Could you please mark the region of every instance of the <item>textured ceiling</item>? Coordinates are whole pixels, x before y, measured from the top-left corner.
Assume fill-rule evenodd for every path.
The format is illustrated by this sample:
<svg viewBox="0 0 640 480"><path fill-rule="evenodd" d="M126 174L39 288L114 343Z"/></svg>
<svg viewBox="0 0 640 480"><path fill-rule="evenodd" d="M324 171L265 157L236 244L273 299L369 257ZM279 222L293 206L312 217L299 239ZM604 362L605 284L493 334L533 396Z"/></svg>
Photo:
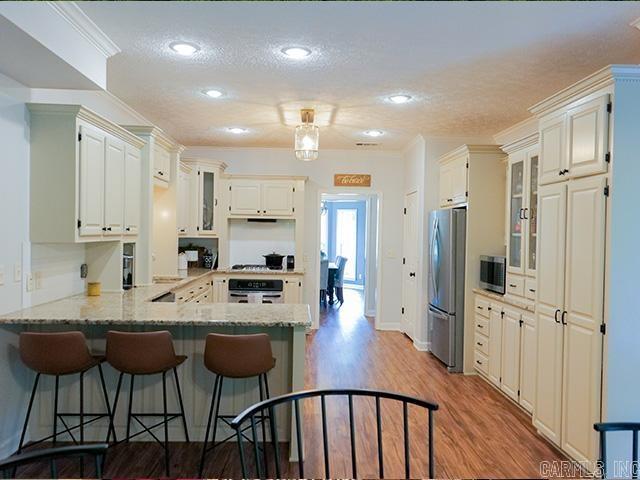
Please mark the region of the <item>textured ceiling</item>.
<svg viewBox="0 0 640 480"><path fill-rule="evenodd" d="M640 16L640 3L628 2L80 2L81 8L123 51L109 60L108 89L185 145L288 147L293 144L293 126L299 107L315 107L328 125L321 128L320 148L355 148L355 142L374 141L385 149L400 149L418 133L433 135L482 135L495 133L528 117L527 107L610 63L640 63L640 32L628 24ZM194 57L176 56L167 46L177 40L193 42L202 48ZM310 47L314 54L299 62L282 57L280 48L293 45ZM408 92L416 101L395 106L385 101L386 95ZM228 95L216 100L205 97L201 91L210 88L222 89ZM374 140L365 136L363 130L382 129L386 134ZM231 126L247 127L249 132L240 136L225 132Z"/></svg>

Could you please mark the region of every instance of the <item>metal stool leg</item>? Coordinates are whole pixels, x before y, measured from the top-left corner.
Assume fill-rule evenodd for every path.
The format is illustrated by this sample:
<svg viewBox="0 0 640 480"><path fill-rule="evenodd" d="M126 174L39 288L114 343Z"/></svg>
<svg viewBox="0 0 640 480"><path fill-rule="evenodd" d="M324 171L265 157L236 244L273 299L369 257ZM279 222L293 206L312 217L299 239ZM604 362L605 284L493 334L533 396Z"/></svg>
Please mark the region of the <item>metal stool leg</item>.
<svg viewBox="0 0 640 480"><path fill-rule="evenodd" d="M79 386L80 400L79 404L80 408L79 416L80 420L80 443L83 444L84 442L84 372L80 372L80 376ZM79 458L80 470L80 478L84 477L84 459L82 456Z"/></svg>
<svg viewBox="0 0 640 480"><path fill-rule="evenodd" d="M114 441L115 443L117 440L113 423L113 417L111 409L105 382L102 367L99 363L98 367L102 390L109 420L108 432L107 436L106 443L109 443L111 433L113 433Z"/></svg>
<svg viewBox="0 0 640 480"><path fill-rule="evenodd" d="M134 381L135 375L131 374L130 377L130 386L129 397L128 410L126 430L126 441L129 442L130 436L130 431L132 411L133 397L134 385Z"/></svg>
<svg viewBox="0 0 640 480"><path fill-rule="evenodd" d="M29 402L27 411L24 422L20 440L18 449L16 453L21 453L23 447L28 425L29 420L39 380L41 374L37 372L34 382Z"/></svg>
<svg viewBox="0 0 640 480"><path fill-rule="evenodd" d="M164 426L164 439L165 461L165 473L167 477L169 477L170 465L169 459L168 438L168 424L167 403L166 380L166 371L162 373L163 399Z"/></svg>
<svg viewBox="0 0 640 480"><path fill-rule="evenodd" d="M217 426L219 414L223 383L224 377L220 376L216 401L216 404L214 416L214 421L212 433L212 441L213 445L212 450L215 449L216 444L216 440Z"/></svg>
<svg viewBox="0 0 640 480"><path fill-rule="evenodd" d="M124 374L120 372L115 395L110 425L110 427L114 433L114 443L117 441L115 437L115 425L114 427L116 411L118 403L122 382Z"/></svg>
<svg viewBox="0 0 640 480"><path fill-rule="evenodd" d="M59 376L55 375L55 382L54 405L54 411L53 434L53 444L55 445L57 442L57 430L58 410L58 406L59 384Z"/></svg>
<svg viewBox="0 0 640 480"><path fill-rule="evenodd" d="M176 368L173 368L173 371L177 390L177 394L179 403L184 430L186 442L188 443L190 442L188 432L187 424L186 419L181 392L179 380Z"/></svg>
<svg viewBox="0 0 640 480"><path fill-rule="evenodd" d="M203 473L206 455L208 441L211 428L211 424L213 416L214 408L216 401L218 385L219 381L219 377L216 375L214 383L211 401L209 411L207 425L206 430L200 463L198 476L201 478L203 477ZM215 437L214 439L214 445L215 443Z"/></svg>
<svg viewBox="0 0 640 480"><path fill-rule="evenodd" d="M262 446L264 466L265 475L266 479L270 477L269 473L268 462L267 448L266 431L266 423L265 416L266 412L264 409L261 413L261 420L262 442ZM263 375L259 375L258 377L259 393L261 403L265 399L264 396L262 381Z"/></svg>

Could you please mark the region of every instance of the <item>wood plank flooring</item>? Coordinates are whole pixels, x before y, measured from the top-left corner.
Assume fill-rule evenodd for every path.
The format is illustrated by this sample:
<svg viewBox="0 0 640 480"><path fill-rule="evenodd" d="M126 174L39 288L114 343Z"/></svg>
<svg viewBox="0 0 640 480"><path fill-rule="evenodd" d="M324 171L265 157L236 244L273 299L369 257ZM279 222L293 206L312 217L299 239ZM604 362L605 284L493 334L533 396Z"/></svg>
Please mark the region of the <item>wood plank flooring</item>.
<svg viewBox="0 0 640 480"><path fill-rule="evenodd" d="M373 320L362 316L362 303L358 292L345 289L345 304L339 308L329 306L322 314L321 328L307 337L307 371L305 381L307 388L353 387L391 390L435 401L440 407L435 416L436 477L443 478L531 478L540 477L539 466L541 461L563 460L563 456L537 434L526 414L477 376L452 375L430 354L416 351L407 337L397 332L378 332L373 327ZM135 443L114 447L109 451L105 473L106 477L160 477L164 476L162 448L154 443ZM374 404L372 400L357 399L354 405L356 425L356 443L359 477L376 478L378 474ZM332 478L351 476L349 429L345 397L327 400L331 459ZM404 477L403 460L401 406L383 401L383 441L386 478ZM324 476L319 399L304 402L305 473L308 478ZM426 432L427 418L425 413L410 407L411 471L413 477L426 477L428 473ZM177 443L171 445L172 476L186 478L197 476L201 443ZM206 477L240 477L236 444L222 446L207 462ZM18 475L24 478L47 477L49 472L47 464L20 469ZM75 463L59 464L59 476L78 477L78 467ZM292 478L297 476L296 464L288 464L282 475Z"/></svg>

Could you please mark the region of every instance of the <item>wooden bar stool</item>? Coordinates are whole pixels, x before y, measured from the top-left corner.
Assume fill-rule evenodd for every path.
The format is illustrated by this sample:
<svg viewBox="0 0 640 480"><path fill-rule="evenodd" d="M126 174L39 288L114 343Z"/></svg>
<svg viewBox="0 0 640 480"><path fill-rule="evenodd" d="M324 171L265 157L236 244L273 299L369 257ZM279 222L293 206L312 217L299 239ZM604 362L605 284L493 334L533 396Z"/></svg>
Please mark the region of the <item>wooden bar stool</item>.
<svg viewBox="0 0 640 480"><path fill-rule="evenodd" d="M53 410L53 434L29 444L33 445L52 439L54 445L58 442L58 435L69 434L75 444L84 443L84 426L104 417L109 417L108 443L112 431L115 439L115 431L112 424L112 416L102 368L105 357L91 354L87 346L84 334L78 331L70 332L21 332L19 340L19 349L22 362L36 374L19 443L17 454L22 451L35 396L41 374L55 377L54 403ZM84 411L84 376L86 372L94 367L98 368L103 396L106 408L106 413L88 413ZM79 413L58 412L59 384L60 376L79 374ZM79 417L79 424L72 426L67 424L64 417ZM58 419L64 426L63 431L58 431ZM79 440L74 436L73 432L79 429Z"/></svg>
<svg viewBox="0 0 640 480"><path fill-rule="evenodd" d="M165 474L169 476L168 422L181 417L186 441L189 442L187 425L181 391L177 371L177 367L185 361L187 357L175 354L172 337L170 331L144 332L131 332L109 331L106 336L107 340L106 357L108 363L120 373L113 408L113 417L115 415L123 377L127 373L130 377L130 385L126 432L126 437L123 441L127 442L132 438L147 432L163 447L165 455ZM162 374L163 404L163 413L132 413L134 385L135 376ZM167 398L166 373L172 370L174 374L180 413L167 413ZM141 421L145 417L164 417L161 421L148 427ZM151 430L164 425L164 442L160 441ZM131 419L138 423L143 430L131 435Z"/></svg>
<svg viewBox="0 0 640 480"><path fill-rule="evenodd" d="M216 375L213 387L213 391L199 470L199 477L203 476L204 465L207 452L214 450L216 446L234 437L235 433L216 443L216 435L218 419L222 419L228 426L236 415L220 415L219 413L223 382L224 378L245 378L258 377L259 392L261 401L269 398L269 390L267 373L275 367L276 361L272 353L270 338L268 334L236 335L210 334L206 337L204 357L204 363L206 368ZM266 465L266 441L265 420L272 421L268 415L258 415L256 425L261 424L263 447L263 452ZM208 447L211 432L211 446ZM249 437L243 434L247 440L252 441ZM270 431L273 432L272 423Z"/></svg>

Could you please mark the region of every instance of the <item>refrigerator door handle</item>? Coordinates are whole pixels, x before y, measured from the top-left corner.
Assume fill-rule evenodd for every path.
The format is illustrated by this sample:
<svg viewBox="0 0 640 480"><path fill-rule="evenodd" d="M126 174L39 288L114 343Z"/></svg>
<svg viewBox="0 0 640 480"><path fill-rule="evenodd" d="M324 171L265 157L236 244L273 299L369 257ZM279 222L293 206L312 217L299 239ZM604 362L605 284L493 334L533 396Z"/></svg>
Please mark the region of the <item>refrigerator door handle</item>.
<svg viewBox="0 0 640 480"><path fill-rule="evenodd" d="M440 261L440 250L441 252L439 237L439 221L436 217L434 224L433 239L430 257L431 259L431 274L435 297L439 298L437 276L436 268Z"/></svg>

